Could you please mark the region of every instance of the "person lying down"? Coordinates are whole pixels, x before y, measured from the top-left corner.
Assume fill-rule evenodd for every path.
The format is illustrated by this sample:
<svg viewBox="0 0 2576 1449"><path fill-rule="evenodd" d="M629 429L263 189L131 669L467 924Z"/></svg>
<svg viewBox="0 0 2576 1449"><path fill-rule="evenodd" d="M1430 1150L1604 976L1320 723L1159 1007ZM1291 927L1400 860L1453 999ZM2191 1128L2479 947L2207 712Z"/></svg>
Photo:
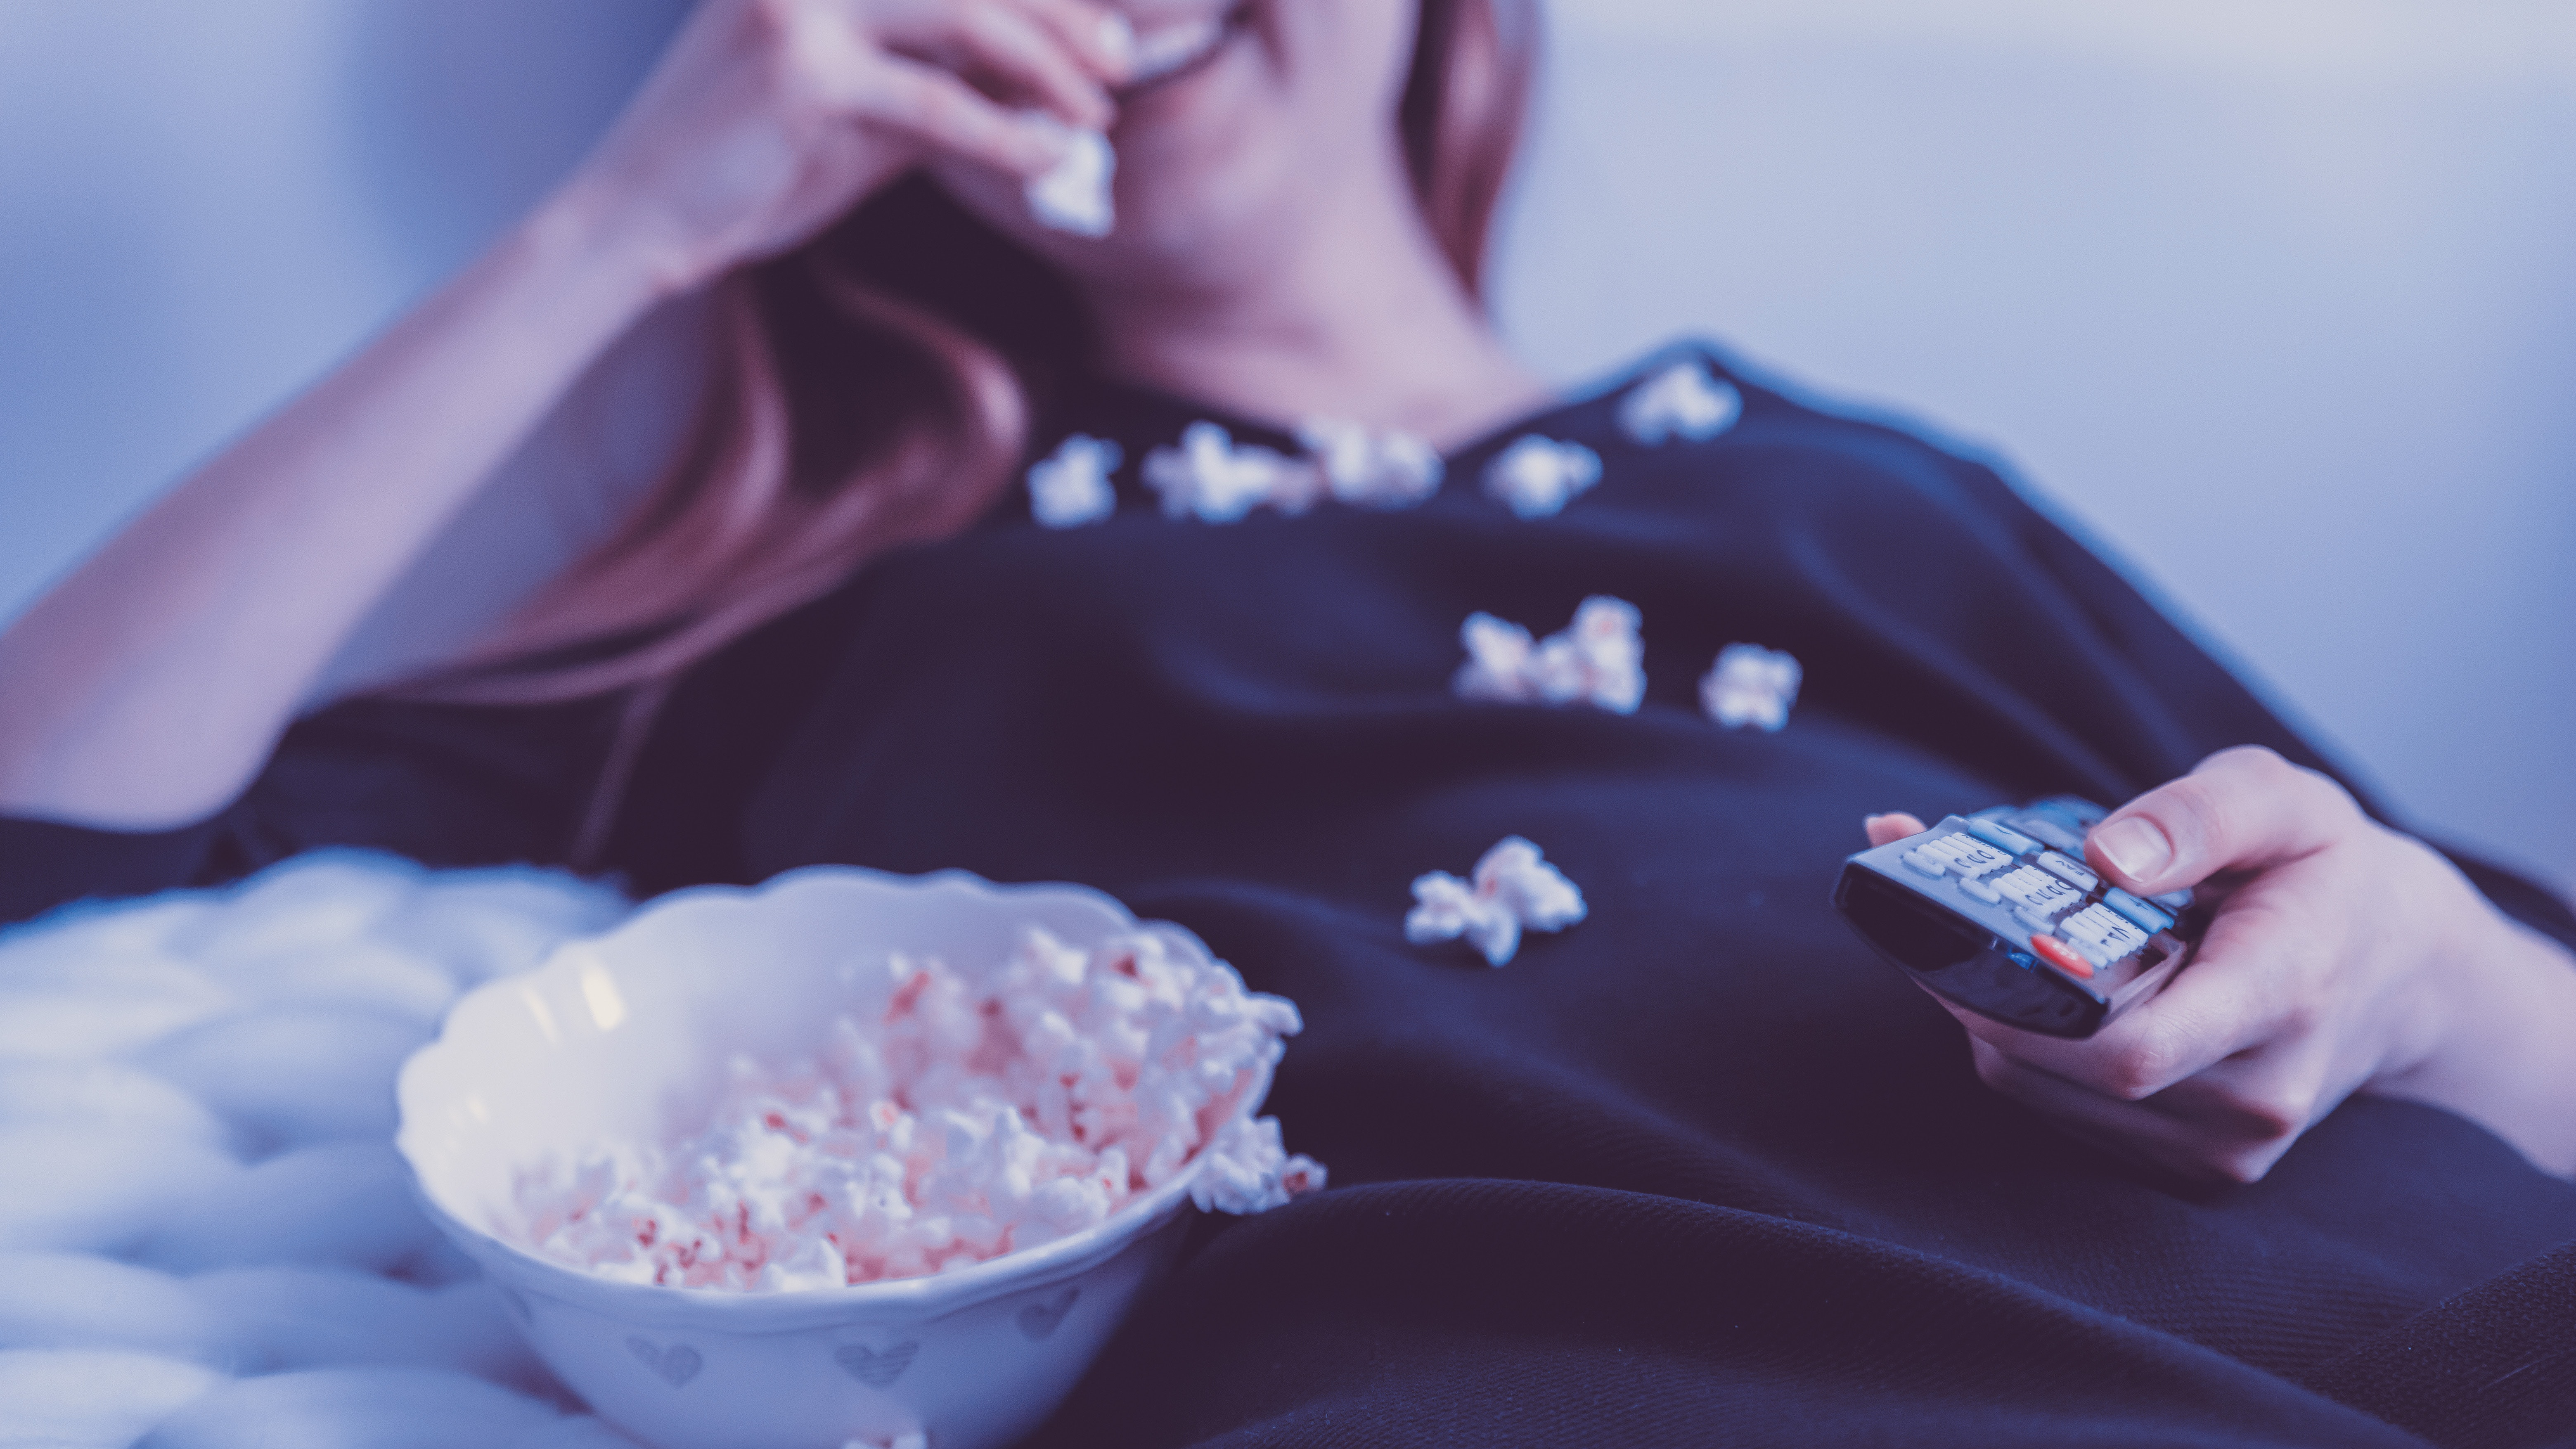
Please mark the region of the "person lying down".
<svg viewBox="0 0 2576 1449"><path fill-rule="evenodd" d="M2488 1412L2420 1342L2547 1343L2526 1284L2576 1232L2576 917L2541 888L2408 837L2223 668L1983 465L1796 401L1690 342L1568 392L1548 388L1500 343L1481 306L1486 232L1518 132L1537 32L1525 0L706 1L596 152L492 252L147 513L0 638L0 902L7 915L227 878L321 844L372 845L431 865L568 864L644 895L826 862L1085 883L1191 931L1306 1021L1268 1105L1332 1185L1200 1236L1033 1444L1584 1443L2397 1445L2462 1440ZM2090 868L2142 895L2219 880L2232 890L2198 960L2158 998L2080 1043L1955 1018L1872 956L1826 904L1841 859L1946 815L2065 791L2118 807L2086 845ZM369 606L600 350L663 299L705 293L723 346L693 439L628 523L479 646L430 674L295 718L296 700ZM2515 1421L2576 1432L2576 1393L2536 1372ZM1512 837L1529 855L1461 877Z"/></svg>

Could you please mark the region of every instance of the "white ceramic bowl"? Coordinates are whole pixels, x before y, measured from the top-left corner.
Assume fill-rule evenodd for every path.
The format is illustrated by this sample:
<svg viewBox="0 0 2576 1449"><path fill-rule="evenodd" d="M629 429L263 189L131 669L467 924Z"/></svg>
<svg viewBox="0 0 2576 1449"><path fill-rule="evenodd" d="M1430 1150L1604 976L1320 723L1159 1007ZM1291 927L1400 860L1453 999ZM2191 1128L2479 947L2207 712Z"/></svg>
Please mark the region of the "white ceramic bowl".
<svg viewBox="0 0 2576 1449"><path fill-rule="evenodd" d="M409 1059L399 1078L399 1147L429 1214L498 1286L536 1352L606 1420L661 1449L830 1449L922 1431L934 1449L1000 1447L1032 1430L1072 1388L1140 1292L1168 1263L1188 1219L1188 1191L1203 1159L1090 1230L951 1273L834 1289L753 1294L618 1283L539 1258L485 1230L512 1197L518 1170L553 1153L572 1159L607 1138L663 1138L692 1128L712 1105L725 1063L737 1051L772 1060L816 1055L845 995L839 967L887 951L937 955L969 977L999 968L1032 923L1081 948L1140 929L1188 959L1211 959L1196 937L1168 923L1141 924L1105 894L1072 885L1001 887L960 872L907 878L842 866L789 872L757 890L697 887L653 901L607 935L563 946L537 971L487 984L455 1005L438 1040ZM1269 1085L1265 1069L1236 1110L1254 1113Z"/></svg>

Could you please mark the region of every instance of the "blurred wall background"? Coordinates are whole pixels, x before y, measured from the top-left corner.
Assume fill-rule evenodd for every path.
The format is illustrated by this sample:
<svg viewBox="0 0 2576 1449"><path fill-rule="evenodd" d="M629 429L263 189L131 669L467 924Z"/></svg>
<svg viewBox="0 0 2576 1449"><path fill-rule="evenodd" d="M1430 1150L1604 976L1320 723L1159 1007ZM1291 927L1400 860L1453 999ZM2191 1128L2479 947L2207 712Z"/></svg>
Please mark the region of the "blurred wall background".
<svg viewBox="0 0 2576 1449"><path fill-rule="evenodd" d="M1571 385L1662 339L1695 331L1804 388L1993 454L2419 822L2576 889L2576 245L2576 0L1552 0L1553 64L1499 256L1498 310L1518 347ZM675 0L0 0L0 618L11 615L156 489L461 262L577 157L687 5ZM595 525L618 486L647 467L685 366L685 315L626 348L372 624L337 678L366 678L485 618Z"/></svg>

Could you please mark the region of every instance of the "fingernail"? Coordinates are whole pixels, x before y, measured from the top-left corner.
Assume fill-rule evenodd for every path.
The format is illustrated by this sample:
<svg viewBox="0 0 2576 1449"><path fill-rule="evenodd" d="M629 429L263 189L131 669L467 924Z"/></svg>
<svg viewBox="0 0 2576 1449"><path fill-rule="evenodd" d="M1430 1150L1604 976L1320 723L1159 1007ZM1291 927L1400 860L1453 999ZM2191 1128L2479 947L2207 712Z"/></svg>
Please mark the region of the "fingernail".
<svg viewBox="0 0 2576 1449"><path fill-rule="evenodd" d="M1100 45L1105 55L1113 60L1122 73L1133 65L1136 47L1136 36L1132 24L1123 13L1112 12L1103 19L1100 32Z"/></svg>
<svg viewBox="0 0 2576 1449"><path fill-rule="evenodd" d="M2136 883L2143 885L2153 881L2172 862L2173 849L2165 833L2150 820L2141 816L2132 816L2112 821L2096 830L2091 837L2091 844L2104 861Z"/></svg>

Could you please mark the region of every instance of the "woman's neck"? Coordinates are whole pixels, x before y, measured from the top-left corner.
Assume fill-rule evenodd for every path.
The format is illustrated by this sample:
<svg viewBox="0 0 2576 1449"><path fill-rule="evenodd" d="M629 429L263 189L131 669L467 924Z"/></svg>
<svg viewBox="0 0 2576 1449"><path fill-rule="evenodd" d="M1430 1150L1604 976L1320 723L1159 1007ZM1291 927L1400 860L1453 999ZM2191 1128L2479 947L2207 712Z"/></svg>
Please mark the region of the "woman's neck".
<svg viewBox="0 0 2576 1449"><path fill-rule="evenodd" d="M1166 284L1104 287L1096 293L1109 374L1215 405L1249 418L1288 423L1321 417L1409 431L1445 448L1469 442L1548 399L1550 390L1505 348L1431 236L1407 188L1397 183L1320 188L1290 234L1218 277Z"/></svg>

